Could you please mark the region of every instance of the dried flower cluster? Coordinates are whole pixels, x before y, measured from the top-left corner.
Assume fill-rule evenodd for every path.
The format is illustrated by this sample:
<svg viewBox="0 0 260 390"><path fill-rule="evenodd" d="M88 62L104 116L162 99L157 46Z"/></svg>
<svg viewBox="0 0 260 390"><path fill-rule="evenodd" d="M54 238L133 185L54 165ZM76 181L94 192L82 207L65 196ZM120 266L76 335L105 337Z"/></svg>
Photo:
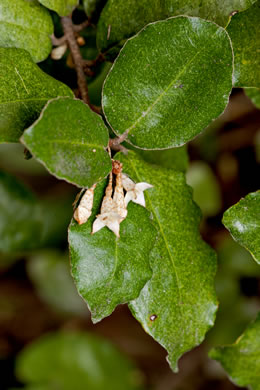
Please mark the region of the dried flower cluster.
<svg viewBox="0 0 260 390"><path fill-rule="evenodd" d="M109 180L102 203L100 213L97 215L92 228L92 235L106 226L119 238L120 223L127 217L127 206L130 201L132 201L145 207L145 200L143 191L152 187L152 185L143 182L141 183L135 183L126 175L122 173L122 165L119 161L115 160L113 162L113 168L109 176ZM86 223L92 212L95 184L91 188L86 191L81 199L79 204L74 213L75 220L80 224ZM115 186L113 192L113 174L115 177ZM126 195L124 194L124 190L126 191Z"/></svg>

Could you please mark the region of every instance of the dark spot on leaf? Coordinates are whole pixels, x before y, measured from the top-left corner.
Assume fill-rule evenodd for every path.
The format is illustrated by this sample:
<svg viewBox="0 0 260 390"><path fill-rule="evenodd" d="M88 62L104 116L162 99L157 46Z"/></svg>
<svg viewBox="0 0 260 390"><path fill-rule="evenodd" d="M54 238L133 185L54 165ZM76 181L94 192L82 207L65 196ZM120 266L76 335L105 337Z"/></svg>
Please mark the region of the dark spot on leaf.
<svg viewBox="0 0 260 390"><path fill-rule="evenodd" d="M153 321L155 321L157 319L157 315L155 314L154 314L150 316L150 320Z"/></svg>

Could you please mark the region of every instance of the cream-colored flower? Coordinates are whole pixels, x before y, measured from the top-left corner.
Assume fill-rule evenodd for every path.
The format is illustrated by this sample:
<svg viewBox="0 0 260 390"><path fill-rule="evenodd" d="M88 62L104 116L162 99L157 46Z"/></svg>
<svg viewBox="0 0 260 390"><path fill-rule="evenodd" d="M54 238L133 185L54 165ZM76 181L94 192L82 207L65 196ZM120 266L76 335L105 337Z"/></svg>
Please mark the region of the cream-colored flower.
<svg viewBox="0 0 260 390"><path fill-rule="evenodd" d="M86 190L86 191L82 197L79 204L74 213L74 218L79 224L83 224L86 223L92 212L93 203L94 195L94 190L96 186L96 184L94 184L90 189Z"/></svg>
<svg viewBox="0 0 260 390"><path fill-rule="evenodd" d="M123 187L126 191L125 199L126 207L131 200L135 203L139 204L144 207L145 207L145 201L144 194L143 192L148 189L154 187L150 184L145 182L135 183L126 175L122 173L122 181Z"/></svg>
<svg viewBox="0 0 260 390"><path fill-rule="evenodd" d="M93 224L92 231L92 235L101 229L106 226L118 237L120 236L119 232L120 228L120 223L125 219L127 215L127 211L125 202L123 189L122 182L122 175L121 170L116 176L116 185L112 199L112 194L113 190L112 183L113 177L112 172L110 173L108 186L107 186L105 195L102 204L100 214L96 218Z"/></svg>
<svg viewBox="0 0 260 390"><path fill-rule="evenodd" d="M63 44L59 46L58 46L52 50L51 54L51 58L54 60L60 60L64 55L68 47L67 43L65 43Z"/></svg>

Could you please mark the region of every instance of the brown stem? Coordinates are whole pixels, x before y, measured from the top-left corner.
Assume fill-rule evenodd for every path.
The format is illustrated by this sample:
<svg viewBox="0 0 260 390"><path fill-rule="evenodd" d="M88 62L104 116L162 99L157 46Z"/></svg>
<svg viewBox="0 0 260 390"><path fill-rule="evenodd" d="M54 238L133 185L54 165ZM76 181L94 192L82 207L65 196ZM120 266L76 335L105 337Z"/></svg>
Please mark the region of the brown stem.
<svg viewBox="0 0 260 390"><path fill-rule="evenodd" d="M60 38L55 37L54 33L51 37L52 42L53 46L59 46L65 43L66 41L66 37L65 35Z"/></svg>
<svg viewBox="0 0 260 390"><path fill-rule="evenodd" d="M112 145L114 144L110 142L114 140L110 139L109 141L109 145L110 149L111 149L116 152L120 152L120 151L125 154L129 153L128 152L128 149L124 147L125 146L118 144L120 145Z"/></svg>
<svg viewBox="0 0 260 390"><path fill-rule="evenodd" d="M73 25L73 27L74 31L78 33L79 32L80 32L91 25L92 24L88 21L90 20L86 20L86 21L82 23L77 25Z"/></svg>
<svg viewBox="0 0 260 390"><path fill-rule="evenodd" d="M118 137L111 139L110 138L109 144L110 148L114 150L119 150L122 145L120 145L121 143L125 141L128 135L128 130L123 133L123 134Z"/></svg>
<svg viewBox="0 0 260 390"><path fill-rule="evenodd" d="M105 61L105 58L103 54L101 53L99 53L97 57L93 60L84 60L85 65L90 68L93 67L97 66L96 65Z"/></svg>
<svg viewBox="0 0 260 390"><path fill-rule="evenodd" d="M84 61L81 54L75 35L75 27L70 17L62 17L61 21L66 39L72 56L76 71L77 75L77 81L81 97L84 102L89 105L92 110L96 111L94 107L91 105L88 93L88 88L85 75L84 68Z"/></svg>

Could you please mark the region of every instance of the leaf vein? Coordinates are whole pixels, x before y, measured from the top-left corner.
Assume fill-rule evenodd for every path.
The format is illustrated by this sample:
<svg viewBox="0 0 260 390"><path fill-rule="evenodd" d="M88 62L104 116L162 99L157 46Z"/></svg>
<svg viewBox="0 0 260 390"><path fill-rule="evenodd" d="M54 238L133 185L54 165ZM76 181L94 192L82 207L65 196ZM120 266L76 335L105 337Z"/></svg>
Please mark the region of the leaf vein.
<svg viewBox="0 0 260 390"><path fill-rule="evenodd" d="M161 224L159 219L155 211L151 200L149 194L147 191L146 195L150 205L152 211L155 217L157 222L167 250L170 259L173 267L176 278L177 288L180 300L183 302L183 298L181 292L180 283L176 267L174 263L174 260L171 253L168 243ZM130 164L132 167L138 179L138 181L142 181L131 159L129 159ZM181 304L179 307L182 317L185 318Z"/></svg>

